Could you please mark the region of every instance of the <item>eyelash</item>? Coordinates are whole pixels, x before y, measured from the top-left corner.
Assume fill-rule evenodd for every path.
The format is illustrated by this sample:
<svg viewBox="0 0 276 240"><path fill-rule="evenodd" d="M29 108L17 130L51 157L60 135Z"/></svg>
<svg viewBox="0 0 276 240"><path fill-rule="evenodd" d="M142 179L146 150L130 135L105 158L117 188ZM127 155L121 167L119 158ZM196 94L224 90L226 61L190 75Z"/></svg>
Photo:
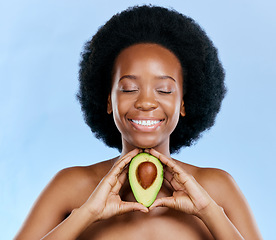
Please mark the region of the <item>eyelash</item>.
<svg viewBox="0 0 276 240"><path fill-rule="evenodd" d="M125 90L123 89L120 91L125 92L135 92L139 90Z"/></svg>
<svg viewBox="0 0 276 240"><path fill-rule="evenodd" d="M127 90L121 89L121 92L130 93L136 92L139 90L134 89L136 90ZM165 94L171 94L172 92L173 91L169 91L157 90L158 93Z"/></svg>
<svg viewBox="0 0 276 240"><path fill-rule="evenodd" d="M166 91L158 90L159 93L166 94L171 94L173 92L171 91Z"/></svg>

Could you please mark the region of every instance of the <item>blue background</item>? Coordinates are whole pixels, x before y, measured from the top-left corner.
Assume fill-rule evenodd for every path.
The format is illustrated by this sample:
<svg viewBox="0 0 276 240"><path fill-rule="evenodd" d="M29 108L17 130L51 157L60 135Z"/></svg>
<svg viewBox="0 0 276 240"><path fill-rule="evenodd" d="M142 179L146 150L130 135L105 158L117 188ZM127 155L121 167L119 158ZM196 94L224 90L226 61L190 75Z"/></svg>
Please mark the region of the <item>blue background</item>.
<svg viewBox="0 0 276 240"><path fill-rule="evenodd" d="M78 87L78 65L83 45L112 15L130 6L143 3L150 3L173 8L193 18L202 26L218 48L220 57L226 70L226 81L228 92L214 127L210 131L206 132L196 145L181 151L175 158L194 165L220 168L229 172L235 179L248 200L265 239L273 239L275 228L275 204L276 200L275 185L275 124L276 120L275 107L276 100L275 93L276 63L275 59L276 47L276 28L275 1L271 0L256 1L242 0L220 1L188 1L184 0L172 1L122 1L93 0L73 1L64 0L54 1L11 0L0 2L0 182L0 217L1 239L11 239L20 227L36 198L55 173L66 167L78 165L89 165L118 155L117 151L107 147L93 136L83 120L80 107L75 97Z"/></svg>

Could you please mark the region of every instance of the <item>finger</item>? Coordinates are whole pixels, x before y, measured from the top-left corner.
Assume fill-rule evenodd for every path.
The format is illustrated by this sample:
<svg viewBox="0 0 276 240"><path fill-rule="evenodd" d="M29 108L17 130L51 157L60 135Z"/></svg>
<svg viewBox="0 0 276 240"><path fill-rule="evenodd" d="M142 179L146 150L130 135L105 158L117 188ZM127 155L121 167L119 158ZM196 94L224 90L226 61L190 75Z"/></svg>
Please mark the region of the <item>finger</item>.
<svg viewBox="0 0 276 240"><path fill-rule="evenodd" d="M134 150L133 148L133 150L129 152L118 160L114 165L115 166L119 164L120 162L125 161L125 159L130 157L131 159L137 155L138 153L142 152L142 149L135 148Z"/></svg>
<svg viewBox="0 0 276 240"><path fill-rule="evenodd" d="M120 205L120 213L118 214L121 214L129 212L138 211L145 212L145 213L149 212L149 209L141 204L136 202L126 202L122 201Z"/></svg>
<svg viewBox="0 0 276 240"><path fill-rule="evenodd" d="M109 173L107 174L106 178L109 182L112 188L113 187L114 187L118 178L122 172L125 168L128 163L132 160L132 158L138 154L140 150L139 149L135 149L130 152L122 157L122 158L118 160L118 162L114 164L114 165L111 169Z"/></svg>
<svg viewBox="0 0 276 240"><path fill-rule="evenodd" d="M177 181L174 177L175 174L171 173L170 171L166 170L164 173L164 178L167 180L174 190L184 190L184 187L182 183Z"/></svg>
<svg viewBox="0 0 276 240"><path fill-rule="evenodd" d="M171 197L167 197L156 199L152 205L151 205L149 209L150 211L155 208L158 207L168 207L174 209L175 209L175 199L172 195Z"/></svg>
<svg viewBox="0 0 276 240"><path fill-rule="evenodd" d="M193 176L189 174L183 169L178 165L177 165L175 161L160 153L154 149L150 149L150 154L151 154L159 158L161 162L162 162L169 167L167 168L172 174L174 178L173 178L170 183L174 186L173 187L177 188L177 186L182 185L181 189L183 190L195 201L204 194L205 194L205 192L199 183L195 180ZM176 184L178 183L179 185Z"/></svg>
<svg viewBox="0 0 276 240"><path fill-rule="evenodd" d="M192 175L189 174L183 169L178 165L177 165L175 161L160 153L154 149L150 149L150 154L151 154L157 157L162 162L170 168L173 173L174 178L176 181L178 183L184 187L184 191L190 196L193 202L197 202L197 199L201 199L204 196L206 196L206 192L202 187L195 179ZM173 183L173 180L170 182Z"/></svg>
<svg viewBox="0 0 276 240"><path fill-rule="evenodd" d="M112 190L113 193L118 194L119 194L119 192L121 188L125 182L127 178L128 167L127 169L126 167L117 179L117 181L115 185Z"/></svg>
<svg viewBox="0 0 276 240"><path fill-rule="evenodd" d="M133 157L137 155L141 150L136 148L125 155L115 163L110 172L111 173L120 174L126 165L131 161Z"/></svg>
<svg viewBox="0 0 276 240"><path fill-rule="evenodd" d="M171 183L171 182L174 177L173 172L171 172L168 168L164 168L164 177L167 181Z"/></svg>
<svg viewBox="0 0 276 240"><path fill-rule="evenodd" d="M138 154L141 150L137 149L134 149L125 155L120 159L114 165L109 172L104 178L100 184L103 185L101 189L101 195L103 198L107 198L108 195L112 190L115 186L118 181L118 179L121 174L124 170L126 166L131 160L132 158ZM120 187L120 183L119 186L115 189L116 193Z"/></svg>
<svg viewBox="0 0 276 240"><path fill-rule="evenodd" d="M150 153L155 156L158 157L160 161L164 163L167 167L167 170L171 172L173 174L174 178L179 184L184 185L189 179L194 178L189 174L172 159L160 153L154 149L150 149Z"/></svg>
<svg viewBox="0 0 276 240"><path fill-rule="evenodd" d="M173 172L180 173L184 171L180 166L178 166L174 160L160 153L154 149L150 149L150 152L149 153L154 156L158 158L161 162L170 168Z"/></svg>
<svg viewBox="0 0 276 240"><path fill-rule="evenodd" d="M197 201L196 200L201 198L205 191L203 189L201 185L197 182L193 176L184 172L179 174L175 173L171 173L167 172L168 173L164 175L168 175L168 178L171 179L170 184L171 184L174 189L178 191L182 191L190 196L193 201ZM173 176L172 180L171 178Z"/></svg>

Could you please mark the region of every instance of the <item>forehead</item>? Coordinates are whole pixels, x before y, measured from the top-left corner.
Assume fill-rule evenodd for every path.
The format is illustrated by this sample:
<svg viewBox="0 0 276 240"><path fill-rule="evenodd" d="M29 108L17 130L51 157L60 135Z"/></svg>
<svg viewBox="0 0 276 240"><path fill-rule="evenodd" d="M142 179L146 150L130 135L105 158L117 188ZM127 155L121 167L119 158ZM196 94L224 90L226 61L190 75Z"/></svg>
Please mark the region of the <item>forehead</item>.
<svg viewBox="0 0 276 240"><path fill-rule="evenodd" d="M173 75L173 77L179 78L182 74L182 69L181 64L178 58L169 50L161 45L149 43L142 43L133 45L121 51L121 52L117 57L114 64L113 71L114 75L129 74L136 74L138 75L143 72L151 72L157 74L164 75Z"/></svg>

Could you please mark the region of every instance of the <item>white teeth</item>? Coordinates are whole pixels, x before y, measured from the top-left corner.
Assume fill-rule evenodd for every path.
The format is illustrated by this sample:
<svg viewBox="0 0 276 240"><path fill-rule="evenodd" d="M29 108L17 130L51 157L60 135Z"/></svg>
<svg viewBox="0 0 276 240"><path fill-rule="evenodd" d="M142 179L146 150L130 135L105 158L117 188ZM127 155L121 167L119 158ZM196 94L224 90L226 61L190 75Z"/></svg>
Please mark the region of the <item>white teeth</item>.
<svg viewBox="0 0 276 240"><path fill-rule="evenodd" d="M154 125L160 122L162 120L131 120L135 123L143 126L149 126Z"/></svg>

